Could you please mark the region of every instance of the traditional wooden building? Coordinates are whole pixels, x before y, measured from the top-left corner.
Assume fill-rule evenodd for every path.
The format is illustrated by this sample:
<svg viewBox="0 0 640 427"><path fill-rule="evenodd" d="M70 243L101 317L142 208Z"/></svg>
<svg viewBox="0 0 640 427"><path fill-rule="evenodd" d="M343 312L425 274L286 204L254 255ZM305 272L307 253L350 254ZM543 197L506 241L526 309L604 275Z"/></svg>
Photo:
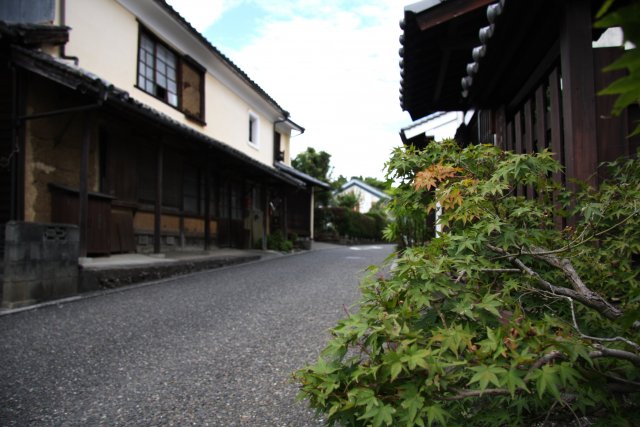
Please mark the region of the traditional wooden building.
<svg viewBox="0 0 640 427"><path fill-rule="evenodd" d="M639 145L638 138L626 138L640 116L637 106L626 111L620 117L611 117L612 96L596 96L598 91L620 76L620 73L600 71L620 55L622 47L601 47L602 30L593 29L594 16L602 2L585 0L542 0L530 1L508 0L425 0L406 7L401 25L401 106L416 120L440 111L465 111L470 119L458 131L456 136L461 143L494 143L503 148L520 153L532 153L549 147L565 167L565 173L555 177L566 184L573 177L597 185L599 178L596 170L599 163L635 154Z"/></svg>
<svg viewBox="0 0 640 427"><path fill-rule="evenodd" d="M129 252L156 252L194 247L264 247L269 233L294 231L300 237L312 237L313 188L329 186L290 168L290 137L305 130L293 121L288 112L163 0L35 0L28 2L9 0L0 5L0 231L11 220L38 223L70 223L79 225L80 256Z"/></svg>

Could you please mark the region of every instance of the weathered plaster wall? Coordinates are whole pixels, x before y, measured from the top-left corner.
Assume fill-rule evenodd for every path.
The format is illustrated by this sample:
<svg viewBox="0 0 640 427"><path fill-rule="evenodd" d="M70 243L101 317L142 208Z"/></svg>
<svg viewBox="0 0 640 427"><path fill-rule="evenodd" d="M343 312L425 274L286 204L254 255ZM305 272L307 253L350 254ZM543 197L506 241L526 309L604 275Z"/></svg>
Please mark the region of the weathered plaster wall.
<svg viewBox="0 0 640 427"><path fill-rule="evenodd" d="M52 183L71 187L75 189L79 188L83 113L74 113L33 120L26 120L25 125L25 156L26 160L25 175L25 222L51 222L51 194L47 184ZM71 106L89 104L89 100L76 98L67 90L53 85L38 77L32 76L30 80L27 105L27 114L42 113ZM90 153L89 174L89 187L91 191L97 191L98 163L97 136L94 128L92 135L93 142Z"/></svg>

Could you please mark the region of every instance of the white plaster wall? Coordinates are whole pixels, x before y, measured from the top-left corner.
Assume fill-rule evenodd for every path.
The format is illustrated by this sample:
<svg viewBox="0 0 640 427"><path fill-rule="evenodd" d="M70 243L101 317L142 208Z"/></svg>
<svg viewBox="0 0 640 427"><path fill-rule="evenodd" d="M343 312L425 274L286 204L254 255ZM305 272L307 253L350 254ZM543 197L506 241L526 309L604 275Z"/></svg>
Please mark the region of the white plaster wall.
<svg viewBox="0 0 640 427"><path fill-rule="evenodd" d="M360 207L359 212L366 213L370 211L373 204L380 200L378 197L373 195L372 194L362 190L360 187L354 186L345 190L343 194L349 193L353 193L357 195L359 199L360 203Z"/></svg>
<svg viewBox="0 0 640 427"><path fill-rule="evenodd" d="M286 134L281 134L281 151L284 151L284 158L283 163L284 163L289 166L291 166L291 152L290 148L291 140L290 135Z"/></svg>
<svg viewBox="0 0 640 427"><path fill-rule="evenodd" d="M179 122L231 146L268 166L273 164L273 125L275 110L268 113L265 101L249 88L222 75L229 71L224 64L182 29L168 20L164 14L156 11L148 16L137 17L117 0L67 0L66 24L72 28L65 54L78 57L80 67L97 75L129 93L135 99L169 116ZM155 34L179 54L189 54L207 68L205 79L205 126L187 119L182 112L135 87L137 79L138 43L139 25L138 18ZM260 117L259 144L258 149L248 143L248 132L249 110ZM283 135L284 146L287 154L289 142ZM144 9L141 4L131 3Z"/></svg>
<svg viewBox="0 0 640 427"><path fill-rule="evenodd" d="M79 66L103 78L116 86L126 90L131 91L136 80L138 36L138 25L134 16L129 13L116 2L109 0L66 0L66 25L71 27L69 41L66 47L66 54L79 57Z"/></svg>

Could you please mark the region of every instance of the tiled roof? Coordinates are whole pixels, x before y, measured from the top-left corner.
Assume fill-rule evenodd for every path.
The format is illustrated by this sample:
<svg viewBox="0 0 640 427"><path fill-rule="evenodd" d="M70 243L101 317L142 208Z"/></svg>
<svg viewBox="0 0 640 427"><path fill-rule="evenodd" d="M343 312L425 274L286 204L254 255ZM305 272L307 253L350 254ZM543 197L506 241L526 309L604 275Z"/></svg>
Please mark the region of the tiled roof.
<svg viewBox="0 0 640 427"><path fill-rule="evenodd" d="M276 168L295 177L296 178L314 186L319 187L326 189L330 189L332 187L327 183L317 179L294 168L283 163L278 162L274 164Z"/></svg>

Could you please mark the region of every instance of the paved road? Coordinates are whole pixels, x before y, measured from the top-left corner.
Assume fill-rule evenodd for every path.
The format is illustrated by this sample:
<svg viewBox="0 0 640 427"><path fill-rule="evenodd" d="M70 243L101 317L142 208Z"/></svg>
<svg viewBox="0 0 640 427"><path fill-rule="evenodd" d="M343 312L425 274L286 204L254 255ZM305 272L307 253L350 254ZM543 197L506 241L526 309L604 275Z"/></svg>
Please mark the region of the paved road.
<svg viewBox="0 0 640 427"><path fill-rule="evenodd" d="M391 246L327 249L208 272L73 302L0 317L0 425L79 426L116 425L154 426L158 425L263 426L313 426L322 424L303 403L293 401L298 389L290 381L290 373L315 359L328 338L327 330L343 315L343 306L356 302L358 277L367 265L380 263L391 251Z"/></svg>

